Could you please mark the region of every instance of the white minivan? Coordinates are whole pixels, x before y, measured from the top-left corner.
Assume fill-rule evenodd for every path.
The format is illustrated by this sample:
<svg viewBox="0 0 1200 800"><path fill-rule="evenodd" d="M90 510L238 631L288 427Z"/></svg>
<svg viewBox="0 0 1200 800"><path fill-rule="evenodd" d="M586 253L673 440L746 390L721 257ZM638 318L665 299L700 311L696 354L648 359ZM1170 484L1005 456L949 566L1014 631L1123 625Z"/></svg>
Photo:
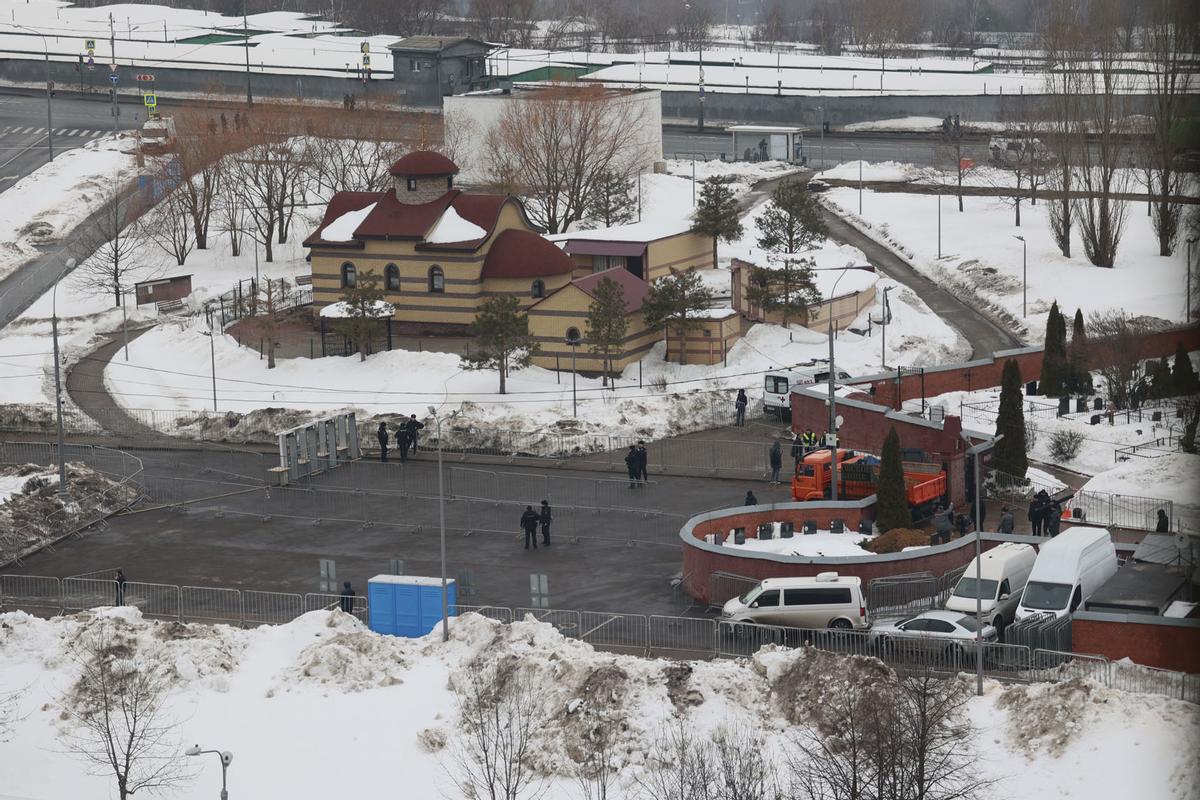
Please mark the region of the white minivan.
<svg viewBox="0 0 1200 800"><path fill-rule="evenodd" d="M1005 542L983 553L977 563L973 558L944 605L947 610L975 615L978 602L983 622L992 625L1001 635L1005 626L1012 621L1038 554L1032 545L1013 542Z"/></svg>
<svg viewBox="0 0 1200 800"><path fill-rule="evenodd" d="M1115 548L1107 529L1087 526L1072 527L1041 545L1016 613L1016 619L1021 620L1039 616L1063 617L1073 612L1100 587L1117 572L1118 566Z"/></svg>
<svg viewBox="0 0 1200 800"><path fill-rule="evenodd" d="M870 627L860 578L855 576L840 576L835 572L825 572L813 577L791 577L766 579L741 596L730 599L721 610L723 621L810 628L864 629Z"/></svg>
<svg viewBox="0 0 1200 800"><path fill-rule="evenodd" d="M765 415L774 415L782 419L790 419L790 396L793 389L828 382L830 372L826 366L818 364L813 366L802 366L798 368L769 373L765 377L763 408ZM839 370L835 377L836 381L850 380L852 376L844 371Z"/></svg>

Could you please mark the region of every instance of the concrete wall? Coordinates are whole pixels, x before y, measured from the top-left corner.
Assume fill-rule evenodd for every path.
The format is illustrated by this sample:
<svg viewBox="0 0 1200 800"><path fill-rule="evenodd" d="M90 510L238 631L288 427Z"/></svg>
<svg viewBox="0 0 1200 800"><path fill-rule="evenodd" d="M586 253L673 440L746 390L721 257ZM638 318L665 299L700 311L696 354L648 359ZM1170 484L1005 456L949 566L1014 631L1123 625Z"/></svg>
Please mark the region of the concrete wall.
<svg viewBox="0 0 1200 800"><path fill-rule="evenodd" d="M460 176L463 181L476 182L485 180L490 171L486 143L488 134L500 120L505 109L513 103L526 102L537 91L529 90L516 90L509 94L495 93L462 95L444 98L443 107L446 142L456 142L455 157L461 170ZM628 164L624 165L614 164L613 168L640 171L650 171L656 161L662 161L662 108L658 91L645 90L614 93L610 102L632 105L640 123Z"/></svg>
<svg viewBox="0 0 1200 800"><path fill-rule="evenodd" d="M403 105L406 101L403 93L391 79L373 79L366 86L352 70L343 77L298 73L286 74L255 72L253 66L250 73L254 99L295 100L315 99L340 102L346 93L358 96L361 105L364 99ZM245 72L133 65L126 59L119 58L119 96L136 98L139 93L133 76L141 71L155 74L154 90L166 100L174 94L213 95L236 101L245 99L246 89ZM4 59L0 61L0 80L44 87L46 68L43 60ZM51 79L64 90L80 91L80 75L73 62L50 62ZM95 70L82 72L84 91L92 90L107 97L109 87L107 63L98 58ZM135 113L126 107L122 114Z"/></svg>
<svg viewBox="0 0 1200 800"><path fill-rule="evenodd" d="M671 270L686 271L693 269L708 269L714 266L712 262L713 242L712 237L693 232L687 232L648 243L645 261L645 279L651 282L667 276Z"/></svg>
<svg viewBox="0 0 1200 800"><path fill-rule="evenodd" d="M719 319L707 319L698 327L690 329L684 337L679 329L671 330L667 339L666 357L668 361L679 362L681 345L685 349L686 357L683 363L712 365L723 363L730 348L742 337L741 317L734 312L729 315Z"/></svg>
<svg viewBox="0 0 1200 800"><path fill-rule="evenodd" d="M1093 612L1077 612L1072 619L1071 632L1073 652L1104 655L1111 660L1129 658L1138 664L1190 673L1200 673L1200 619L1171 619L1134 614L1116 614Z"/></svg>
<svg viewBox="0 0 1200 800"><path fill-rule="evenodd" d="M724 572L756 579L811 576L828 571L860 577L865 585L873 578L927 571L938 576L967 564L974 556L974 534L944 544L910 552L868 556L823 558L777 555L706 543L703 538L707 533L724 532L742 526L752 539L759 523L790 521L795 524L799 539L804 521L813 520L822 529L828 529L830 519L841 519L846 523L848 537L854 537L860 520L874 519L874 496L859 501L790 503L726 509L692 517L682 528L684 589L696 600L707 604L710 577L715 572ZM980 548L986 550L1005 541L1036 541L1028 537L984 533Z"/></svg>
<svg viewBox="0 0 1200 800"><path fill-rule="evenodd" d="M948 114L958 114L966 121L1002 121L1045 106L1051 99L1041 95L917 95L907 96L862 94L858 96L784 95L741 94L709 91L705 96L705 122L716 127L734 123L795 125L808 126L817 131L823 118L834 126L858 122L908 116L944 117ZM662 117L669 121L696 121L699 106L696 90L662 91ZM1127 97L1131 113L1145 113L1149 100L1142 96ZM1200 96L1193 95L1185 99L1185 116L1200 114ZM824 116L818 107L824 107Z"/></svg>
<svg viewBox="0 0 1200 800"><path fill-rule="evenodd" d="M896 427L902 448L918 448L925 451L930 460L942 465L948 476L948 492L952 505L959 506L966 502L965 445L960 437L961 423L957 416L948 416L941 422L933 422L894 411L885 406L856 400L839 398L836 411L844 420L839 432L841 447L876 453L881 453L883 441L892 426ZM827 430L829 414L825 396L793 391L791 398L793 432L802 433L807 427L821 434Z"/></svg>
<svg viewBox="0 0 1200 800"><path fill-rule="evenodd" d="M859 315L863 309L873 305L876 296L875 284L866 289L823 300L819 305L811 307L805 327L822 332L827 330L829 323L828 315L832 313L834 327L840 331L848 327ZM763 312L760 308L746 300L752 264L735 258L732 263L731 275L732 285L732 307L749 320L782 324L783 316L782 311Z"/></svg>

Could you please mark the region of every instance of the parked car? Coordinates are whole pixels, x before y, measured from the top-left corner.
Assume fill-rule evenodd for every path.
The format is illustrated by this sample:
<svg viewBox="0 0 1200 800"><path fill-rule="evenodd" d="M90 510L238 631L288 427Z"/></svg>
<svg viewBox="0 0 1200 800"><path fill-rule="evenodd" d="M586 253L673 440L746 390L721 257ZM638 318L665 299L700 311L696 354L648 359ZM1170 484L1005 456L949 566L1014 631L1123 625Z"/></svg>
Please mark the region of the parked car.
<svg viewBox="0 0 1200 800"><path fill-rule="evenodd" d="M1118 568L1115 547L1107 529L1087 526L1074 526L1042 544L1016 612L1016 620L1022 620L1037 617L1063 617L1073 612L1116 573Z"/></svg>
<svg viewBox="0 0 1200 800"><path fill-rule="evenodd" d="M794 388L824 383L829 380L829 369L825 364L812 363L788 370L766 374L764 381L764 393L763 406L764 414L777 416L782 420L791 419L790 396ZM835 381L844 381L853 378L850 374L842 370L837 370Z"/></svg>
<svg viewBox="0 0 1200 800"><path fill-rule="evenodd" d="M963 653L974 649L979 623L973 614L942 610L934 610L894 622L876 624L870 632L878 650L896 655L905 654L931 654L956 661ZM984 642L995 642L998 637L996 629L990 625L984 625L981 636Z"/></svg>
<svg viewBox="0 0 1200 800"><path fill-rule="evenodd" d="M1038 554L1031 545L1012 542L1006 542L983 553L978 564L972 559L945 604L945 610L975 615L977 608L977 599L982 619L996 629L998 636L1002 637L1005 626L1013 620L1024 589Z"/></svg>
<svg viewBox="0 0 1200 800"><path fill-rule="evenodd" d="M870 626L860 578L855 576L840 576L835 572L825 572L813 577L795 577L766 579L741 596L730 599L722 608L722 620L729 622L788 626L802 628L864 629Z"/></svg>

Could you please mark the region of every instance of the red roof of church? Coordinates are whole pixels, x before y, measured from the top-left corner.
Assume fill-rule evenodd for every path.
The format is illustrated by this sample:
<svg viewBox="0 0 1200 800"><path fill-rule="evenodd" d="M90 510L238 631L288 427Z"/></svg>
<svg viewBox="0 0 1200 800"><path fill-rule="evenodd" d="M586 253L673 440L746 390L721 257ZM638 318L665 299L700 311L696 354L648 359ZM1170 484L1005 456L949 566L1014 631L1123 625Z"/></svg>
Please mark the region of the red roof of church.
<svg viewBox="0 0 1200 800"><path fill-rule="evenodd" d="M431 177L453 175L458 173L459 169L454 162L442 154L432 151L413 151L403 156L390 167L389 172L392 176L407 177Z"/></svg>
<svg viewBox="0 0 1200 800"><path fill-rule="evenodd" d="M589 295L594 297L595 289L600 282L606 279L611 279L621 288L626 314L633 313L641 308L649 292L649 284L626 269L621 267L616 267L575 279L571 283Z"/></svg>
<svg viewBox="0 0 1200 800"><path fill-rule="evenodd" d="M305 247L323 243L319 236L326 226L347 213L360 210L379 200L383 193L379 192L362 192L342 191L336 193L330 200L320 225L303 243ZM348 242L332 242L326 244L354 247L361 247L361 243L354 241Z"/></svg>
<svg viewBox="0 0 1200 800"><path fill-rule="evenodd" d="M570 273L575 267L575 262L557 246L536 233L518 229L509 229L500 233L493 242L485 259L482 271L482 278L507 278L540 277Z"/></svg>

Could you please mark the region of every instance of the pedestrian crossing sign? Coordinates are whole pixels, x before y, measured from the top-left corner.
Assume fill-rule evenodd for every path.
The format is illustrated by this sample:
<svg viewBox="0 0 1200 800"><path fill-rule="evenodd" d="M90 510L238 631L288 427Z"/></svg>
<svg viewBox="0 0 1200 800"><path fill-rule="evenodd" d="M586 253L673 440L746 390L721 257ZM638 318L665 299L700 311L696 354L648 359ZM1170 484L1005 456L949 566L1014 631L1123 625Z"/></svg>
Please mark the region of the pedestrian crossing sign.
<svg viewBox="0 0 1200 800"><path fill-rule="evenodd" d="M85 42L85 49L89 51L94 51L96 45L95 40L91 39L87 39Z"/></svg>
<svg viewBox="0 0 1200 800"><path fill-rule="evenodd" d="M156 107L157 103L157 98L156 94L145 94L143 97L144 106L148 108Z"/></svg>
<svg viewBox="0 0 1200 800"><path fill-rule="evenodd" d="M362 54L362 62L364 66L370 65L370 55L366 54Z"/></svg>
<svg viewBox="0 0 1200 800"><path fill-rule="evenodd" d="M370 43L365 41L360 44L360 52L366 54L364 53L369 53L370 49Z"/></svg>

